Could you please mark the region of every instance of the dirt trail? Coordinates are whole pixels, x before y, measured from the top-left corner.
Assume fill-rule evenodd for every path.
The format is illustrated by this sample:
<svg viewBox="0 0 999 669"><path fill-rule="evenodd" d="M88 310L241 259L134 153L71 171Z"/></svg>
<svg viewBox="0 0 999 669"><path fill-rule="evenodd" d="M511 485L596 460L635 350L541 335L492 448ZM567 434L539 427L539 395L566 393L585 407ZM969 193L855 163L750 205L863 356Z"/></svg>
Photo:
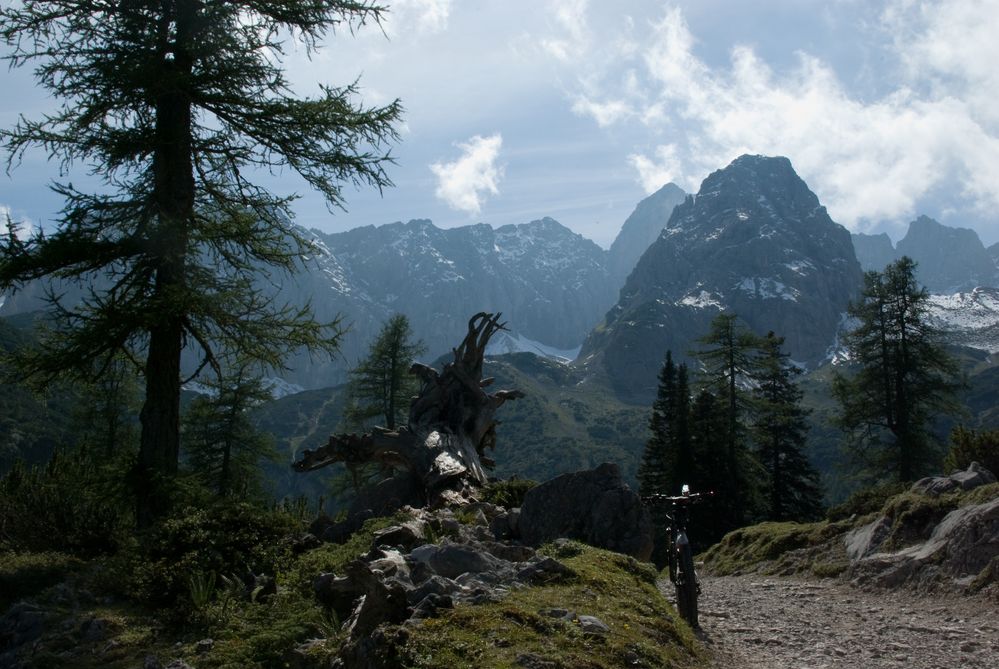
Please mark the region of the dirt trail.
<svg viewBox="0 0 999 669"><path fill-rule="evenodd" d="M870 593L834 581L814 581L753 575L736 577L704 577L700 604L701 640L714 653L718 669L764 668L769 669L870 669L894 667L909 669L999 668L999 606L984 600L948 596L919 597L911 592ZM670 597L672 588L666 581L664 589Z"/></svg>

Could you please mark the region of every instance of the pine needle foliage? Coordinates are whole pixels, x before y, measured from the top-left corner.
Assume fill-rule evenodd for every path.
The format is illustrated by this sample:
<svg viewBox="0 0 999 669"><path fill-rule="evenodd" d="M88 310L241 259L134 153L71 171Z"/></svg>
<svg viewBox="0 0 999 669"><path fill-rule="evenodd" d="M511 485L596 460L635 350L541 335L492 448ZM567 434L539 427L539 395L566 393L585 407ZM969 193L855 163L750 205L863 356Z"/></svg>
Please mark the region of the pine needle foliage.
<svg viewBox="0 0 999 669"><path fill-rule="evenodd" d="M858 369L851 377L839 372L834 378L833 392L840 406L838 422L847 435L847 447L858 464L862 476L870 479L911 481L938 468L943 451L929 429L933 417L959 411L955 394L962 384L956 363L946 351L941 334L927 319L928 291L917 284L915 277L916 262L904 256L881 272L866 272L861 299L849 307L849 314L858 324L845 338L847 348Z"/></svg>
<svg viewBox="0 0 999 669"><path fill-rule="evenodd" d="M140 526L162 515L179 456L181 353L186 348L219 374L224 353L233 352L275 368L294 349L335 350L338 325L317 323L308 307L277 304L258 287L295 269L310 244L290 222L293 194L273 194L253 180L257 175L288 169L324 196L331 210L344 207L343 185L383 187L391 184L384 170L401 112L398 102L368 108L356 102L356 85L323 86L315 97L296 98L282 69L288 44L298 42L310 56L328 34L352 30L379 20L384 8L366 0L205 2L201 0L57 1L27 0L0 8L0 35L10 67L34 66L37 83L61 104L58 109L37 119L23 118L0 134L10 171L31 148L39 147L60 165L61 177L80 164L102 183L96 192L84 192L63 181L52 187L66 203L51 235L38 229L25 240L12 228L0 246L0 289L17 288L38 278L79 284L86 290L81 305L65 304L53 293L52 304L57 320L39 352L23 361L26 373L44 377L109 362L117 351L129 357L146 379L137 474L143 491L137 507Z"/></svg>
<svg viewBox="0 0 999 669"><path fill-rule="evenodd" d="M346 418L348 423L359 428L364 427L373 419L380 418L387 429L392 430L406 423L411 399L419 389L418 379L409 372L415 358L425 352L426 348L422 341L414 341L408 318L402 314L395 314L387 320L371 345L367 356L351 371L348 389L350 406Z"/></svg>
<svg viewBox="0 0 999 669"><path fill-rule="evenodd" d="M762 340L755 387L753 392L754 410L751 431L757 447L757 453L766 475L767 519L778 521L793 520L798 521L815 520L821 515L822 499L818 473L810 464L804 453L808 429L808 416L810 411L801 406L803 393L794 380L803 371L791 362L788 354L782 351L784 339L771 332Z"/></svg>

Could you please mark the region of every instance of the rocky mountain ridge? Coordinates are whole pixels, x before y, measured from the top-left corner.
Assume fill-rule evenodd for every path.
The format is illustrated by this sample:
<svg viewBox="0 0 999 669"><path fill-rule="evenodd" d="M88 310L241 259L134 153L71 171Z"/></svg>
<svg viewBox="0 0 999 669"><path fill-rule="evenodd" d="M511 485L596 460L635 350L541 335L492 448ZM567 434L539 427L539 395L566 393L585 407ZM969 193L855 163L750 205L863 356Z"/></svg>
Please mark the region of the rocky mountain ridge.
<svg viewBox="0 0 999 669"><path fill-rule="evenodd" d="M887 234L872 235L852 234L857 256L864 270L883 270L885 266L903 256L908 256L917 262L916 277L933 294L950 294L971 291L978 287L999 287L999 269L994 251L999 251L999 244L987 250L974 230L944 225L926 216L920 216L909 224L906 235L894 246Z"/></svg>
<svg viewBox="0 0 999 669"><path fill-rule="evenodd" d="M707 177L697 194L675 208L665 229L640 260L622 290L620 299L586 340L577 363L598 375L605 374L621 394L644 402L654 393L656 369L666 350L683 357L707 330L711 320L723 310L735 312L753 329L763 334L770 329L785 337L793 359L807 364L823 360L849 303L859 292L861 273L847 229L833 222L814 194L798 176L787 159L745 155Z"/></svg>

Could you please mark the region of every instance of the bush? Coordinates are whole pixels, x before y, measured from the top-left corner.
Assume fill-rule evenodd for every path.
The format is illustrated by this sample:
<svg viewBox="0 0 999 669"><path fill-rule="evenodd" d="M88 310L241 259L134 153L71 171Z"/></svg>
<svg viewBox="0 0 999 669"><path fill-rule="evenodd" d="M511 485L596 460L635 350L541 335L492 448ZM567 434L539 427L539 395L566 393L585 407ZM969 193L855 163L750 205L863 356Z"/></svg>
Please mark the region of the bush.
<svg viewBox="0 0 999 669"><path fill-rule="evenodd" d="M0 552L0 613L19 599L33 595L64 580L68 574L81 566L82 562L73 556L55 552L31 553Z"/></svg>
<svg viewBox="0 0 999 669"><path fill-rule="evenodd" d="M482 494L482 501L490 503L507 508L516 508L521 506L527 492L538 484L534 481L529 479L520 479L515 478L491 483L484 488Z"/></svg>
<svg viewBox="0 0 999 669"><path fill-rule="evenodd" d="M132 563L129 594L149 603L168 606L192 604L192 584L212 573L221 576L265 573L273 575L286 550L283 538L296 531L303 529L300 523L286 513L262 510L249 504L220 501L211 507L184 508L165 520L146 537L136 553L128 558Z"/></svg>
<svg viewBox="0 0 999 669"><path fill-rule="evenodd" d="M129 457L125 455L115 462L98 464L96 459L81 449L65 453L55 453L46 465L27 468L19 463L0 481L0 540L18 550L66 552L83 557L112 553L119 548L132 523L127 495L119 483L130 463Z"/></svg>
<svg viewBox="0 0 999 669"><path fill-rule="evenodd" d="M976 432L959 426L952 431L950 438L951 442L950 449L944 461L945 472L949 473L955 470L965 470L973 462L977 462L999 478L999 430Z"/></svg>
<svg viewBox="0 0 999 669"><path fill-rule="evenodd" d="M888 500L895 496L904 492L909 488L908 484L902 483L885 483L857 491L841 504L830 508L827 512L827 519L833 522L847 519L853 516L861 517L873 513L879 512Z"/></svg>

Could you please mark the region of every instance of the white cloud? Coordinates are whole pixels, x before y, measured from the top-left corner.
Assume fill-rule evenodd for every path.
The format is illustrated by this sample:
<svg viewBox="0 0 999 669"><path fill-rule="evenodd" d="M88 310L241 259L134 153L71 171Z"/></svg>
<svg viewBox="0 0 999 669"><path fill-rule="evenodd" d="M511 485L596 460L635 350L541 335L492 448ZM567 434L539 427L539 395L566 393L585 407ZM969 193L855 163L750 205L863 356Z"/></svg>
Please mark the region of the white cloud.
<svg viewBox="0 0 999 669"><path fill-rule="evenodd" d="M586 18L588 0L550 0L550 10L555 22L558 26L561 34L557 37L542 39L541 44L542 48L558 60L566 63L574 61L586 50L590 42L590 33Z"/></svg>
<svg viewBox="0 0 999 669"><path fill-rule="evenodd" d="M943 0L917 3L898 0L882 15L882 29L890 32L904 78L893 90L870 100L851 94L828 63L801 52L792 68L776 72L749 47L735 46L727 66L710 66L695 54L696 41L679 8L667 8L661 20L650 25L635 58L618 49L618 68L631 69L633 79L580 77L580 92L571 94L573 112L592 118L602 127L638 119L653 133L667 133L670 141L649 153L635 152L628 158L645 190L654 190L670 179L691 190L704 175L745 152L788 156L837 221L858 230L883 222L902 223L917 212L918 201L936 189L958 189L980 209L999 207L999 108L992 99L999 88L999 39L999 0Z"/></svg>
<svg viewBox="0 0 999 669"><path fill-rule="evenodd" d="M4 237L9 234L10 228L8 221L13 222L17 229L17 238L23 241L28 240L34 228L32 222L28 219L22 216L17 216L13 210L8 206L0 204L0 238Z"/></svg>
<svg viewBox="0 0 999 669"><path fill-rule="evenodd" d="M498 133L488 137L474 136L466 142L455 144L463 153L456 161L446 163L438 162L429 166L438 179L438 185L435 192L436 196L446 202L451 208L475 215L479 214L486 195L495 195L499 193L498 185L503 175L503 167L496 164L502 144L502 136Z"/></svg>
<svg viewBox="0 0 999 669"><path fill-rule="evenodd" d="M645 192L651 194L666 184L677 181L681 172L681 164L678 158L676 146L672 144L656 146L655 153L655 158L651 159L642 154L631 154L628 158L629 163L638 171L640 181Z"/></svg>
<svg viewBox="0 0 999 669"><path fill-rule="evenodd" d="M452 0L393 0L385 20L385 30L390 36L394 36L409 32L432 34L441 32L447 29L452 4Z"/></svg>

